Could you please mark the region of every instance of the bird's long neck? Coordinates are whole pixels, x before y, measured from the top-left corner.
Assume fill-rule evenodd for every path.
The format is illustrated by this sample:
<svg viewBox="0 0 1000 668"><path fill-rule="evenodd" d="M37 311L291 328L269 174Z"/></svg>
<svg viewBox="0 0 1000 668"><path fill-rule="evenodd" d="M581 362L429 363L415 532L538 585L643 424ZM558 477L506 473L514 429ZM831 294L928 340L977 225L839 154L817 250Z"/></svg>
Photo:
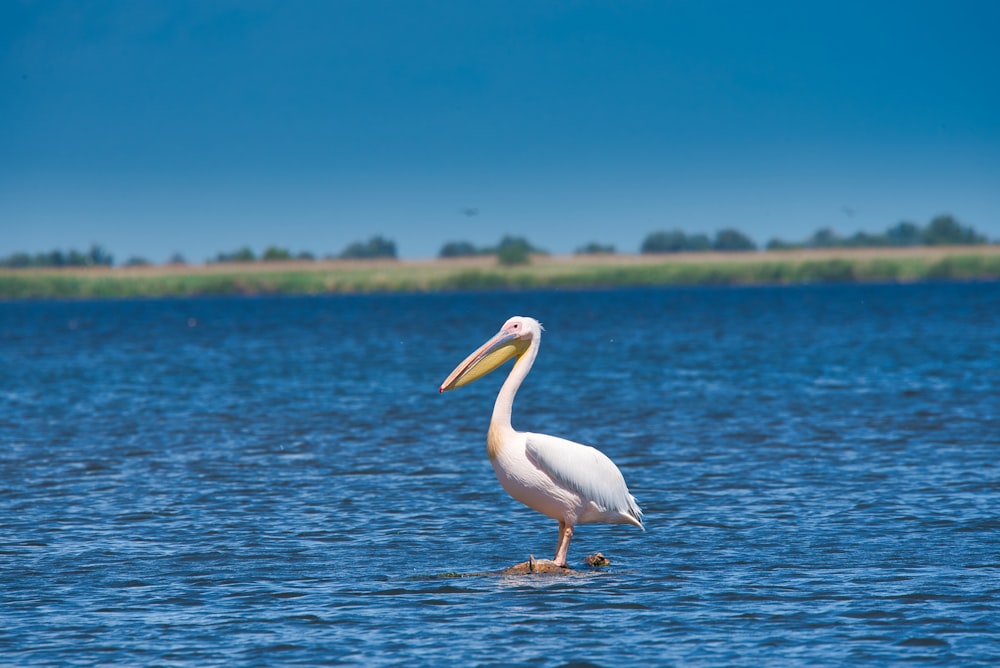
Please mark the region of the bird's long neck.
<svg viewBox="0 0 1000 668"><path fill-rule="evenodd" d="M533 338L529 347L523 354L517 357L513 366L502 386L495 402L490 424L487 441L487 451L490 459L495 459L499 454L503 446L515 433L511 423L513 401L517 391L530 370L537 354L539 346L539 338Z"/></svg>

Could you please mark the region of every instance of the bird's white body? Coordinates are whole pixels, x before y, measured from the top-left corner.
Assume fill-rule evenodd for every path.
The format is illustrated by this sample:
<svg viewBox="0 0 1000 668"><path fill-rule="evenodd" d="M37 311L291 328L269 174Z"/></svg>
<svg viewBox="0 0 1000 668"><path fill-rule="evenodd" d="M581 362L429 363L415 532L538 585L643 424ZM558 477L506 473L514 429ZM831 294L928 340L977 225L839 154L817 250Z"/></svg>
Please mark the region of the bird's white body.
<svg viewBox="0 0 1000 668"><path fill-rule="evenodd" d="M570 525L599 522L640 524L634 497L629 494L622 473L607 456L595 448L544 434L514 432L516 436L506 442L496 458L490 460L501 485L513 498L547 516Z"/></svg>
<svg viewBox="0 0 1000 668"><path fill-rule="evenodd" d="M531 367L540 345L541 325L532 318L515 317L508 320L497 334L459 365L442 385L441 391L457 388L488 373L513 357L517 359L497 397L487 438L487 452L499 481L505 490L515 499L560 523L560 538L554 562L564 567L569 544L575 524L596 522L632 524L642 528L642 513L628 489L620 470L606 455L592 447L549 435L515 431L511 425L511 414L514 396Z"/></svg>

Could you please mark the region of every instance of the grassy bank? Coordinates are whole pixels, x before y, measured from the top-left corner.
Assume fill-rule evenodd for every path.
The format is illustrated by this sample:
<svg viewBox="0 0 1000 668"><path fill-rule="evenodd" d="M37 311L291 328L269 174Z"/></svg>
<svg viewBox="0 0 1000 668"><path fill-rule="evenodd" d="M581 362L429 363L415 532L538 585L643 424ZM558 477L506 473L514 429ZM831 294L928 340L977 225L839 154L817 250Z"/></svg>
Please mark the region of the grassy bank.
<svg viewBox="0 0 1000 668"><path fill-rule="evenodd" d="M528 265L502 268L492 257L427 261L349 261L236 264L170 267L1 270L0 275L0 299L55 298L109 298L248 294L300 294L447 291L451 290L654 286L661 285L731 285L925 281L930 280L1000 280L1000 246L867 249L726 254L698 253L678 255L537 257Z"/></svg>

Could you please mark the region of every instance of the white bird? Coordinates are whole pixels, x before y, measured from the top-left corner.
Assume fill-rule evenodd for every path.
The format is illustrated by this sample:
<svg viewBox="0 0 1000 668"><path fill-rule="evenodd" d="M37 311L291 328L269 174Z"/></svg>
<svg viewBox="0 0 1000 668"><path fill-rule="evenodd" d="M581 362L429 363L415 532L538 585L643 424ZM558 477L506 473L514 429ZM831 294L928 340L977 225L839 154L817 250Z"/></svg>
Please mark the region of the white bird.
<svg viewBox="0 0 1000 668"><path fill-rule="evenodd" d="M515 431L510 423L515 394L531 368L539 349L542 327L534 318L517 316L506 321L498 333L463 361L446 379L439 388L440 392L461 387L491 372L512 358L516 360L496 399L487 436L487 452L501 486L516 500L559 522L559 541L552 563L566 569L568 548L576 524L597 522L631 524L643 529L642 512L627 487L623 475L611 459L595 448L549 435Z"/></svg>

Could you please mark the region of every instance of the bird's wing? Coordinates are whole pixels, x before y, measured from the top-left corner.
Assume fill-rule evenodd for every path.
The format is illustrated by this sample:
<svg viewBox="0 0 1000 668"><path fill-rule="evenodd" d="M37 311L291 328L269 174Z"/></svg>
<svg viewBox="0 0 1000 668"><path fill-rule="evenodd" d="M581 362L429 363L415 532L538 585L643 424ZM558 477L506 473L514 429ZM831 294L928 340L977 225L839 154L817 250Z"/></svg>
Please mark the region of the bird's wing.
<svg viewBox="0 0 1000 668"><path fill-rule="evenodd" d="M628 489L622 474L612 460L595 448L564 439L544 434L526 433L526 450L529 457L537 466L561 485L595 504L605 512L618 512L630 515L640 522L642 514Z"/></svg>

